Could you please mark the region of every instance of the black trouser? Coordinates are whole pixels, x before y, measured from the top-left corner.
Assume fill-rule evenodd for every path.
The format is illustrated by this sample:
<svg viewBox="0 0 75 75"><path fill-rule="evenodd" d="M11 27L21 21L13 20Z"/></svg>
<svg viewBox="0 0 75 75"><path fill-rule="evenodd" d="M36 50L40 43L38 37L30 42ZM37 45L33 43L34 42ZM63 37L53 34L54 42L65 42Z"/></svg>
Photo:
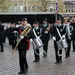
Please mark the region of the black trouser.
<svg viewBox="0 0 75 75"><path fill-rule="evenodd" d="M75 35L73 36L72 34L72 41L73 47L73 51L75 51Z"/></svg>
<svg viewBox="0 0 75 75"><path fill-rule="evenodd" d="M66 56L70 56L71 44L71 40L69 39L65 40L67 41L68 46L66 54Z"/></svg>
<svg viewBox="0 0 75 75"><path fill-rule="evenodd" d="M38 55L39 53L39 49L34 49L34 53L35 61L40 60L40 56Z"/></svg>
<svg viewBox="0 0 75 75"><path fill-rule="evenodd" d="M48 40L44 41L42 41L44 45L43 48L44 52L45 50L47 54L48 48Z"/></svg>
<svg viewBox="0 0 75 75"><path fill-rule="evenodd" d="M11 43L13 50L15 48L17 41L16 39L11 39Z"/></svg>
<svg viewBox="0 0 75 75"><path fill-rule="evenodd" d="M3 42L5 43L6 38L7 36L6 32L4 32Z"/></svg>
<svg viewBox="0 0 75 75"><path fill-rule="evenodd" d="M27 70L28 68L28 66L26 56L27 50L20 49L18 50L19 52L19 59L20 71L24 72L26 68Z"/></svg>
<svg viewBox="0 0 75 75"><path fill-rule="evenodd" d="M58 50L57 44L56 41L54 41L55 55L56 56L56 62L59 62L62 61L62 56L59 56L58 53L61 55L62 54L62 49ZM58 52L59 51L59 52Z"/></svg>
<svg viewBox="0 0 75 75"><path fill-rule="evenodd" d="M3 39L1 37L0 40L1 51L4 51L3 46Z"/></svg>
<svg viewBox="0 0 75 75"><path fill-rule="evenodd" d="M13 44L12 43L11 36L10 35L6 36L8 37L9 45Z"/></svg>

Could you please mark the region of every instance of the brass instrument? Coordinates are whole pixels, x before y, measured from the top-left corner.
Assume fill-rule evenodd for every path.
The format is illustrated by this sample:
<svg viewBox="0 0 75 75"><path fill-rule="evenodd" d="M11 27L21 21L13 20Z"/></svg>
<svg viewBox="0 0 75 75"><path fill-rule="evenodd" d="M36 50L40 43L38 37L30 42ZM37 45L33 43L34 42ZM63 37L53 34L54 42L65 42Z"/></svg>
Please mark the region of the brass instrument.
<svg viewBox="0 0 75 75"><path fill-rule="evenodd" d="M51 27L50 29L50 25L45 29L48 31L50 31Z"/></svg>
<svg viewBox="0 0 75 75"><path fill-rule="evenodd" d="M5 64L7 64L9 60L13 54L16 50L16 48L17 48L19 44L22 40L20 37L23 36L27 36L27 35L30 31L31 30L31 26L28 24L26 28L24 30L19 37L18 41L15 47L10 55L7 60Z"/></svg>
<svg viewBox="0 0 75 75"><path fill-rule="evenodd" d="M18 38L18 41L17 42L21 41L21 38L19 37L23 36L27 36L27 35L30 31L31 27L32 26L28 25L23 32L22 32Z"/></svg>

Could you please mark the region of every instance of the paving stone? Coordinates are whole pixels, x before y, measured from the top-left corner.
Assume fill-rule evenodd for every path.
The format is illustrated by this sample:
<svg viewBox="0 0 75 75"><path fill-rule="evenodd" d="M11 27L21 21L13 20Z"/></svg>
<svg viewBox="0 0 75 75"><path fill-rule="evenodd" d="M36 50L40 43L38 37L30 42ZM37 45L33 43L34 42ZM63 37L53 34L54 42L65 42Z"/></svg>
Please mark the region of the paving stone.
<svg viewBox="0 0 75 75"><path fill-rule="evenodd" d="M48 52L48 57L46 58L43 57L43 52L40 57L40 62L36 63L33 62L34 58L34 54L32 46L32 44L30 49L27 53L27 60L29 65L29 69L27 74L21 74L24 75L75 75L75 55L74 51L73 53L71 48L71 56L70 58L65 58L65 53L63 49L63 62L61 64L57 64L53 63L55 62L55 52L53 46L53 41L51 40L49 41ZM4 45L4 52L2 52L4 53L0 52L0 75L18 75L19 69L19 60L18 51L16 50L15 52L12 56L8 63L5 65L4 65L9 56L12 52L12 47L8 45L8 43L7 41Z"/></svg>

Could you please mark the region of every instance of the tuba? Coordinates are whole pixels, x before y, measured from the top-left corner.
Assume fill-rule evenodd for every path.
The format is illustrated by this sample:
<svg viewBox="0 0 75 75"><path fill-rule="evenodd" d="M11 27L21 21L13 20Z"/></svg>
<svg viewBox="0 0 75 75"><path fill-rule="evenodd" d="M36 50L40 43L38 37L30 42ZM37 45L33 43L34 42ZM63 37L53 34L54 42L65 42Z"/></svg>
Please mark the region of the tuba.
<svg viewBox="0 0 75 75"><path fill-rule="evenodd" d="M30 24L28 24L24 30L20 35L18 39L18 41L15 47L10 55L7 60L5 64L5 66L13 54L16 50L17 47L22 40L20 37L23 36L28 36L26 35L30 32L31 28Z"/></svg>

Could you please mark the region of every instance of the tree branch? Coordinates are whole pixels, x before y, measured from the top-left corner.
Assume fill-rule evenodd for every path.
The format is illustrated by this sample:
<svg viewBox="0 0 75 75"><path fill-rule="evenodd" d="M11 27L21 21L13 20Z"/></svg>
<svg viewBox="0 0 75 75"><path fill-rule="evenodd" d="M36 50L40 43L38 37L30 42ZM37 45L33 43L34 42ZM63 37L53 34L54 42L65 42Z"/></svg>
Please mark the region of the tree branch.
<svg viewBox="0 0 75 75"><path fill-rule="evenodd" d="M6 0L0 0L0 4L1 4Z"/></svg>

